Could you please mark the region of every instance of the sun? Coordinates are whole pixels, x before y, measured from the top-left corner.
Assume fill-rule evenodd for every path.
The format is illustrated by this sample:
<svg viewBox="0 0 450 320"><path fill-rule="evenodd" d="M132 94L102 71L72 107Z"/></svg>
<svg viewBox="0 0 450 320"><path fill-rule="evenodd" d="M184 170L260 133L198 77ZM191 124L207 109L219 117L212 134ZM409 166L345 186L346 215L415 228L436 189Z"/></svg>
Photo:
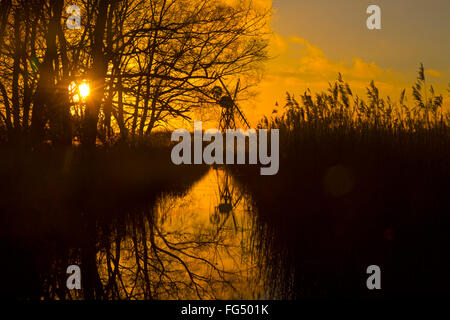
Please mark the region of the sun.
<svg viewBox="0 0 450 320"><path fill-rule="evenodd" d="M85 83L83 83L79 85L78 90L80 95L83 100L90 94L90 91L89 84Z"/></svg>
<svg viewBox="0 0 450 320"><path fill-rule="evenodd" d="M72 98L74 102L84 102L89 95L90 93L90 88L89 83L85 80L78 85L74 80L69 86L69 94Z"/></svg>

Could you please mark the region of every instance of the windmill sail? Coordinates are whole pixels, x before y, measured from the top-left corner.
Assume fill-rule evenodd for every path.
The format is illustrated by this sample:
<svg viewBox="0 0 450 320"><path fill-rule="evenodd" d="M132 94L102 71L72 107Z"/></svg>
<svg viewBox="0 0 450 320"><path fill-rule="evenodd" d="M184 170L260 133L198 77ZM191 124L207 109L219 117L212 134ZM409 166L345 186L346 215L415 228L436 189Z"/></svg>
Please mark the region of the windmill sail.
<svg viewBox="0 0 450 320"><path fill-rule="evenodd" d="M250 129L250 125L247 119L243 113L237 105L235 103L235 110L239 120L242 124L246 126L246 129Z"/></svg>

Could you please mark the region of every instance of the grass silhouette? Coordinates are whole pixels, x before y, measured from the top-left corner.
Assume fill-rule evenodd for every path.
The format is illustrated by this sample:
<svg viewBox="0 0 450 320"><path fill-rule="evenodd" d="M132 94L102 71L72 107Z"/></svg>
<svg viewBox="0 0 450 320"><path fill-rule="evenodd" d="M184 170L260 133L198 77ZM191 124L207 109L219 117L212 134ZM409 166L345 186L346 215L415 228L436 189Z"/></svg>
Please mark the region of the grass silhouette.
<svg viewBox="0 0 450 320"><path fill-rule="evenodd" d="M308 90L300 98L300 102L288 93L284 113L279 116L262 119L259 128L280 129L280 170L277 176L260 176L257 168L237 166L233 169L242 185L252 194L258 212L259 228L255 235L260 261L264 267L261 275L269 278L268 289L272 297L291 298L370 298L434 296L445 297L449 280L449 224L450 156L449 113L442 108L443 96L435 94L434 89L428 86L421 65L417 81L413 88L413 105L407 105L405 90L398 102L382 98L373 81L367 89L367 101L353 95L349 86L341 77L325 92L319 93L313 98ZM372 264L379 265L382 272L382 290L369 291L366 286L366 268Z"/></svg>

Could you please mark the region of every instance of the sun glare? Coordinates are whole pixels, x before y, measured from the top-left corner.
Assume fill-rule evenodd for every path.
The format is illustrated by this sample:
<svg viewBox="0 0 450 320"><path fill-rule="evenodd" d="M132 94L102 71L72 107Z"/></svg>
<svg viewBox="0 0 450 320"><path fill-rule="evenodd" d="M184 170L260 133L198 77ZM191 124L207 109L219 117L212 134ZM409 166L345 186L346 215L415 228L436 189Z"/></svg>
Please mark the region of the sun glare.
<svg viewBox="0 0 450 320"><path fill-rule="evenodd" d="M73 82L69 85L69 93L72 97L73 101L76 102L84 101L90 93L90 89L89 84L85 81L84 80L81 84L77 85L77 83Z"/></svg>
<svg viewBox="0 0 450 320"><path fill-rule="evenodd" d="M89 85L86 83L81 83L83 84L79 85L79 93L82 99L84 99L89 95L90 91Z"/></svg>

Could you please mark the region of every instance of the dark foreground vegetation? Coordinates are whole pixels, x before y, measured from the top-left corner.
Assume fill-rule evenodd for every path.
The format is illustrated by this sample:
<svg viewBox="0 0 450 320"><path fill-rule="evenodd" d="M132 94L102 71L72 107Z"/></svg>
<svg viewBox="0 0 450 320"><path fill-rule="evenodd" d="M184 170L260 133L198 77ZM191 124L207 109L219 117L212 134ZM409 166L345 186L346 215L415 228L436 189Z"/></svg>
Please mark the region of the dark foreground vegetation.
<svg viewBox="0 0 450 320"><path fill-rule="evenodd" d="M144 226L152 226L153 208L156 198L164 192L180 194L207 171L205 166L172 166L170 159L170 149L168 145L156 144L140 148L118 146L86 151L82 148L48 146L32 151L6 145L0 146L1 157L0 162L0 229L2 260L0 271L4 278L0 296L21 299L66 299L72 296L66 287L66 267L71 264L78 264L83 270L83 291L77 293L76 297L90 299L112 299L118 296L117 283L121 282L117 262L110 257L118 253L113 245L119 243L130 234L148 233ZM98 256L99 252L108 252L109 281L101 283L99 275ZM151 298L152 287L139 292L141 298Z"/></svg>
<svg viewBox="0 0 450 320"><path fill-rule="evenodd" d="M286 298L337 297L383 298L394 297L448 296L450 261L450 201L450 133L448 125L448 114L441 107L442 97L425 98L423 68L414 89L414 106L406 106L404 94L398 104L381 99L374 84L368 89L368 103L353 96L347 84L340 78L328 91L313 98L308 92L303 95L300 103L289 95L283 116L264 120L260 126L280 129L280 170L277 176L260 176L258 168L240 167L234 169L239 180L252 195L258 211L259 229L257 233L258 254L266 267L261 273L270 280L268 286L273 296ZM381 266L382 290L369 291L366 286L366 268L371 265Z"/></svg>

